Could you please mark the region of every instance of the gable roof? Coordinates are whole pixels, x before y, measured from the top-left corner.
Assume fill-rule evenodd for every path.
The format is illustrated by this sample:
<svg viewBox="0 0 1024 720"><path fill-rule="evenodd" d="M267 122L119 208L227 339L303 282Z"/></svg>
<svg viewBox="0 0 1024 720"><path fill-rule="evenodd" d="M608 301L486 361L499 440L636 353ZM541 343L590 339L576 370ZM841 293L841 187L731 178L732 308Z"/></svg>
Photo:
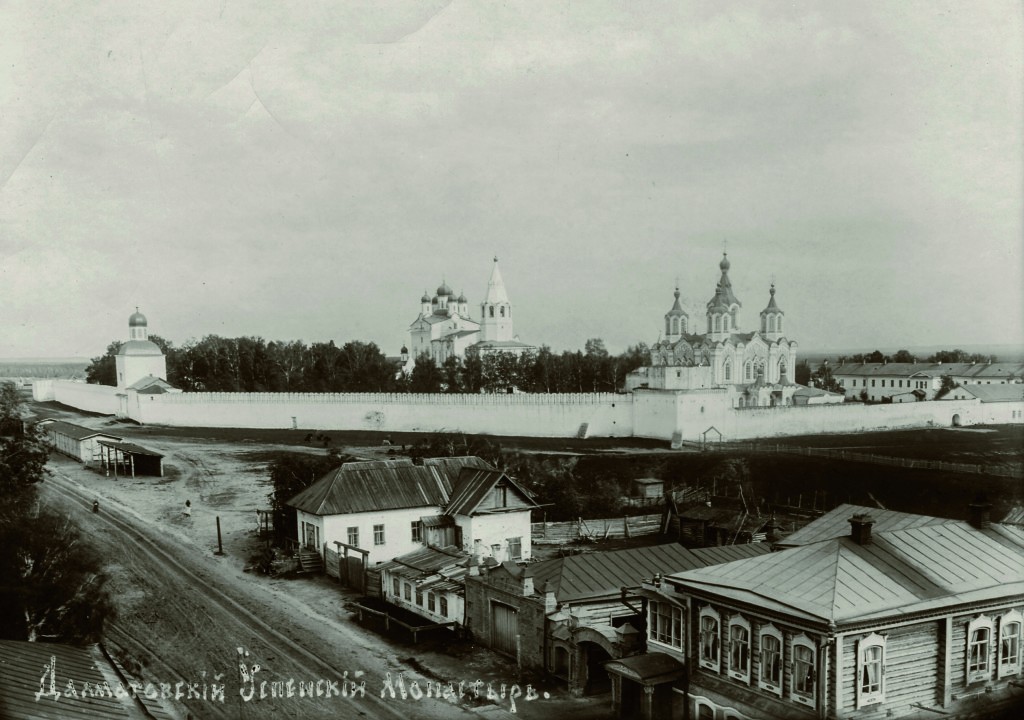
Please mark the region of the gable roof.
<svg viewBox="0 0 1024 720"><path fill-rule="evenodd" d="M501 471L489 468L464 468L461 472L458 480L451 493L450 500L445 510L445 515L470 515L477 511L481 503L490 493L500 480L505 479L508 484L530 508L540 507L529 494L511 478Z"/></svg>
<svg viewBox="0 0 1024 720"><path fill-rule="evenodd" d="M1019 402L1024 401L1024 384L986 384L968 383L959 388L974 396L984 403L993 402Z"/></svg>
<svg viewBox="0 0 1024 720"><path fill-rule="evenodd" d="M871 544L860 545L847 536L766 555L671 575L670 582L692 590L700 590L781 613L824 623L847 624L938 609L950 605L1024 594L1024 580L1019 569L1024 565L1024 535L995 526L980 531L960 521L873 534Z"/></svg>
<svg viewBox="0 0 1024 720"><path fill-rule="evenodd" d="M79 441L98 436L115 440L121 440L120 436L62 421L56 420L52 421L46 421L45 428L46 432L51 432L63 435Z"/></svg>
<svg viewBox="0 0 1024 720"><path fill-rule="evenodd" d="M425 459L422 465L414 465L411 459L354 462L346 463L330 472L290 499L286 504L298 510L319 516L433 506L443 507L450 496L453 481L463 467L489 467L480 458L472 457Z"/></svg>
<svg viewBox="0 0 1024 720"><path fill-rule="evenodd" d="M776 543L777 547L786 548L810 544L850 535L849 519L855 514L868 514L874 522L872 529L873 533L958 522L955 520L862 506L844 503L814 520Z"/></svg>
<svg viewBox="0 0 1024 720"><path fill-rule="evenodd" d="M833 376L877 376L908 377L916 375L924 377L937 377L943 375L958 377L983 378L1016 378L1024 376L1024 363L931 363L926 362L910 363L891 363L846 363L833 367Z"/></svg>
<svg viewBox="0 0 1024 720"><path fill-rule="evenodd" d="M614 551L589 553L539 562L527 566L526 573L534 578L534 586L554 592L559 603L616 594L625 586L635 586L657 574L669 574L721 562L726 557L731 560L754 557L770 553L770 547L766 544L733 545L728 555L717 552L702 552L707 550L720 551L724 548L706 548L691 550L675 543Z"/></svg>

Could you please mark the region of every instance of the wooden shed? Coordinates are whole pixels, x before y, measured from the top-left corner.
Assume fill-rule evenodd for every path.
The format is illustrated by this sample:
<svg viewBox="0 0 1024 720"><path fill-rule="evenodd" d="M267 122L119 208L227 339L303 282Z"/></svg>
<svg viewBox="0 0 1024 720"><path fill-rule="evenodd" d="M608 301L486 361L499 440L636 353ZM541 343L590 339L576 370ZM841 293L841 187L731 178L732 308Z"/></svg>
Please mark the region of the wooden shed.
<svg viewBox="0 0 1024 720"><path fill-rule="evenodd" d="M56 451L87 464L93 464L101 461L101 451L100 440L115 441L121 441L120 437L111 434L62 421L54 421L39 424L49 443Z"/></svg>
<svg viewBox="0 0 1024 720"><path fill-rule="evenodd" d="M107 475L130 477L138 475L162 476L162 461L163 455L133 443L114 440L101 439L97 441L100 447L100 462Z"/></svg>

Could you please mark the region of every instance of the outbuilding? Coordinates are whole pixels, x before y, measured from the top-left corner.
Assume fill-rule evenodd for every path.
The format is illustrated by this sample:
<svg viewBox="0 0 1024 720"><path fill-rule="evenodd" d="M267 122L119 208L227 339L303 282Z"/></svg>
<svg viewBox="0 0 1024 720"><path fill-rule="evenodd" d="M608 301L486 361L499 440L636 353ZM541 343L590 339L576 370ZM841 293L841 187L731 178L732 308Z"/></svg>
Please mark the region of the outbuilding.
<svg viewBox="0 0 1024 720"><path fill-rule="evenodd" d="M101 440L114 441L122 441L121 437L100 431L66 422L56 420L40 425L49 445L59 452L81 462L91 464L101 462Z"/></svg>
<svg viewBox="0 0 1024 720"><path fill-rule="evenodd" d="M163 476L162 467L163 455L133 443L114 440L101 439L97 441L100 447L100 462L107 475L131 477L138 475Z"/></svg>

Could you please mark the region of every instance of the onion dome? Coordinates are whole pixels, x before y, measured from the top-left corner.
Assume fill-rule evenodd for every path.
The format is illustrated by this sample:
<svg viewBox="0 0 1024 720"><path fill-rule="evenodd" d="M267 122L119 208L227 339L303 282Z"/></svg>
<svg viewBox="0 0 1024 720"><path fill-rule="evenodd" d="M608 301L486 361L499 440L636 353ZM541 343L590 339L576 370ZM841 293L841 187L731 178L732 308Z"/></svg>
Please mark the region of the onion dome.
<svg viewBox="0 0 1024 720"><path fill-rule="evenodd" d="M408 354L408 350L406 346L404 344L401 348L400 353L402 355L406 355Z"/></svg>
<svg viewBox="0 0 1024 720"><path fill-rule="evenodd" d="M686 315L685 311L682 309L680 301L680 292L678 287L676 287L674 294L675 301L667 316L682 316Z"/></svg>
<svg viewBox="0 0 1024 720"><path fill-rule="evenodd" d="M456 301L461 304L467 303L468 301L464 294L460 294Z"/></svg>
<svg viewBox="0 0 1024 720"><path fill-rule="evenodd" d="M770 287L770 299L768 304L762 312L763 314L771 312L781 313L782 311L776 302L775 297L776 292L774 283L772 283Z"/></svg>
<svg viewBox="0 0 1024 720"><path fill-rule="evenodd" d="M723 309L727 310L735 306L742 307L742 303L740 303L733 293L732 289L731 282L728 276L728 271L731 266L727 258L727 254L723 252L723 258L720 262L719 266L722 273L721 277L716 287L715 294L709 302L707 306L709 310Z"/></svg>
<svg viewBox="0 0 1024 720"><path fill-rule="evenodd" d="M436 292L438 296L451 296L454 294L451 288L444 281L441 286L438 287Z"/></svg>
<svg viewBox="0 0 1024 720"><path fill-rule="evenodd" d="M724 273L730 269L731 265L727 257L727 253L723 253L723 258L720 262L719 266L721 271Z"/></svg>
<svg viewBox="0 0 1024 720"><path fill-rule="evenodd" d="M146 317L138 311L138 307L136 307L136 312L131 315L129 319L129 327L146 327L148 323Z"/></svg>
<svg viewBox="0 0 1024 720"><path fill-rule="evenodd" d="M421 298L421 303L429 303L431 300L430 296L425 291L422 297Z"/></svg>

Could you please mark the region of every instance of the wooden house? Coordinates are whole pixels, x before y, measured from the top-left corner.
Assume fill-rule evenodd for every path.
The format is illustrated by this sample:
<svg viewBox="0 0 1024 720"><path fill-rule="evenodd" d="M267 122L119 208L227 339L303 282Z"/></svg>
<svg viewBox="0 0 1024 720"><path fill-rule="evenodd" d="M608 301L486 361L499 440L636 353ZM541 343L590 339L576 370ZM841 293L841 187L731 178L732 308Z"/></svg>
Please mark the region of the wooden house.
<svg viewBox="0 0 1024 720"><path fill-rule="evenodd" d="M44 434L49 445L59 452L65 455L88 465L98 464L102 461L103 451L100 441L122 441L121 437L71 423L53 420L38 425Z"/></svg>
<svg viewBox="0 0 1024 720"><path fill-rule="evenodd" d="M703 720L752 720L756 718L858 718L990 717L1020 699L1022 613L1024 609L1024 531L1011 526L988 525L984 505L975 505L971 522L912 522L904 528L873 533L874 520L861 512L847 518L847 532L763 556L654 578L640 590L647 598L647 654L658 659L651 671L630 658L606 665L613 678L613 707L617 717L688 717Z"/></svg>
<svg viewBox="0 0 1024 720"><path fill-rule="evenodd" d="M381 596L386 602L419 615L435 623L454 623L454 628L465 624L465 592L464 579L469 569L471 558L468 553L455 546L442 547L425 547L378 566L381 576Z"/></svg>

